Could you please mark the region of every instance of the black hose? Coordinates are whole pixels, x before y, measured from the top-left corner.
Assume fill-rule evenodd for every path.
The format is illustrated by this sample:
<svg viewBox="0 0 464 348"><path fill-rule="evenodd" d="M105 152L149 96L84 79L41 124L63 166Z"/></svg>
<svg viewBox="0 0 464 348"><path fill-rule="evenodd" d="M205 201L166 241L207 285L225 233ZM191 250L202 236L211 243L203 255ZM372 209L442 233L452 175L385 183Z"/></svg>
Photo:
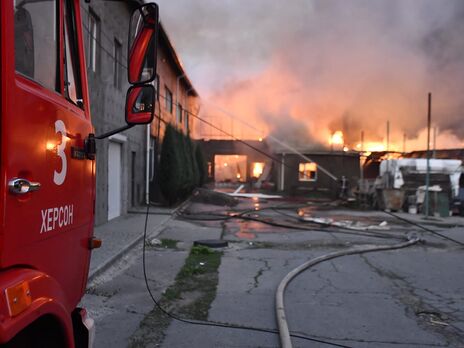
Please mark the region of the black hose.
<svg viewBox="0 0 464 348"><path fill-rule="evenodd" d="M335 230L323 229L325 230L311 228L290 224L284 224L276 222L239 214L235 215L213 214L180 214L180 217L187 220L198 221L226 221L234 219L253 221L258 222L272 226L282 228L292 229L304 231L309 231L355 235L369 237L389 239L403 240L406 238L392 235L379 232L369 231L355 231L348 228L339 227ZM322 224L314 224L319 226Z"/></svg>
<svg viewBox="0 0 464 348"><path fill-rule="evenodd" d="M464 246L464 243L455 239L452 238L439 233L433 230L423 226L422 225L409 220L401 217L393 213L385 211L382 211L386 214L394 217L400 220L420 228L425 231L433 234L442 238L453 242L461 246Z"/></svg>
<svg viewBox="0 0 464 348"><path fill-rule="evenodd" d="M206 326L227 328L232 329L245 330L265 333L278 334L280 333L277 329L272 329L252 327L211 321L206 321L187 319L178 316L164 309L154 296L149 285L146 267L146 244L148 225L149 210L150 206L147 205L146 215L144 227L143 241L142 262L144 280L147 291L151 299L157 308L165 315L172 319L186 324ZM352 348L349 346L343 345L310 337L309 336L295 333L290 333L290 336L296 338L338 347L347 348ZM173 215L165 222L168 222L175 215Z"/></svg>

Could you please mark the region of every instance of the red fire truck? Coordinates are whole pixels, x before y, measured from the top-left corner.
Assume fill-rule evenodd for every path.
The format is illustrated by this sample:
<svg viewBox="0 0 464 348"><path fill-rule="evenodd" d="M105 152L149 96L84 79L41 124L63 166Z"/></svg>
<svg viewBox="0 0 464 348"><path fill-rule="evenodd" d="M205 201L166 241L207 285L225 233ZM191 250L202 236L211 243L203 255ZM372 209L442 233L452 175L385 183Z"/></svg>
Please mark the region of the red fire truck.
<svg viewBox="0 0 464 348"><path fill-rule="evenodd" d="M156 46L158 27L158 7L154 4L143 5L133 12L129 30L128 53L128 76L131 86L127 92L125 125L107 134L95 135L91 120L79 0L0 0L0 53L1 65L0 104L1 108L0 203L0 344L9 347L89 347L95 332L93 321L83 309L77 307L86 287L91 249L99 245L93 237L95 198L95 141L138 124L147 124L153 120L155 96L152 82L156 74Z"/></svg>

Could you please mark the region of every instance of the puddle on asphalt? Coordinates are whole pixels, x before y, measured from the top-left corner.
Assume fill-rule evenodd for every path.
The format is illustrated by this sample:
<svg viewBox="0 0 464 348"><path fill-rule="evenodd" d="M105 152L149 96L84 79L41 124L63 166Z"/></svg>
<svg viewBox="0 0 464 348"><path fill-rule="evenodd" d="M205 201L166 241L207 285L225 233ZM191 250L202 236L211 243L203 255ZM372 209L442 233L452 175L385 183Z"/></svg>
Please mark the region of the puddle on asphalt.
<svg viewBox="0 0 464 348"><path fill-rule="evenodd" d="M254 233L242 231L240 231L234 234L238 238L244 239L251 240L256 238L256 235Z"/></svg>

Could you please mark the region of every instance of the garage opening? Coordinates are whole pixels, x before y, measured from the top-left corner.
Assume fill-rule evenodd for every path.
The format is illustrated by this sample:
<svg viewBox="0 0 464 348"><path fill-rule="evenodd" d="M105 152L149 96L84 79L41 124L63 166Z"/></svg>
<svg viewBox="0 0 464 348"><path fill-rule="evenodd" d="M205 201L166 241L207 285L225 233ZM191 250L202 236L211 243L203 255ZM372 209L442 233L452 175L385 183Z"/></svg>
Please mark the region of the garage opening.
<svg viewBox="0 0 464 348"><path fill-rule="evenodd" d="M110 141L108 151L108 220L110 220L121 215L121 203L122 199L121 186L121 175L122 171L121 162L122 144L116 142Z"/></svg>
<svg viewBox="0 0 464 348"><path fill-rule="evenodd" d="M247 156L243 155L215 155L214 160L214 178L215 182L220 183L236 183L245 182L247 179Z"/></svg>

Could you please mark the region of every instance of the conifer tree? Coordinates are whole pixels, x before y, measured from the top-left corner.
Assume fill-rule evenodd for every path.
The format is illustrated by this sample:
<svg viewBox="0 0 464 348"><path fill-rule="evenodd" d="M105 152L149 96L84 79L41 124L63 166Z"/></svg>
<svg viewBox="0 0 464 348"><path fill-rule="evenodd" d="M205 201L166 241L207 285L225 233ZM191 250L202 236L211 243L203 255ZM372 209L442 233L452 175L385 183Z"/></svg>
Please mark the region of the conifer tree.
<svg viewBox="0 0 464 348"><path fill-rule="evenodd" d="M196 187L200 186L199 184L200 180L199 175L200 177L198 165L196 159L196 153L195 155L196 146L192 141L192 140L189 133L186 137L187 143L188 153L190 157L190 161L192 169L192 190Z"/></svg>
<svg viewBox="0 0 464 348"><path fill-rule="evenodd" d="M181 159L179 158L178 141L176 131L169 123L166 127L160 157L160 170L159 174L160 186L161 191L164 197L170 205L174 204L179 198L180 190L182 179L181 175L182 171Z"/></svg>

